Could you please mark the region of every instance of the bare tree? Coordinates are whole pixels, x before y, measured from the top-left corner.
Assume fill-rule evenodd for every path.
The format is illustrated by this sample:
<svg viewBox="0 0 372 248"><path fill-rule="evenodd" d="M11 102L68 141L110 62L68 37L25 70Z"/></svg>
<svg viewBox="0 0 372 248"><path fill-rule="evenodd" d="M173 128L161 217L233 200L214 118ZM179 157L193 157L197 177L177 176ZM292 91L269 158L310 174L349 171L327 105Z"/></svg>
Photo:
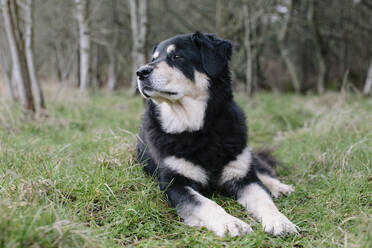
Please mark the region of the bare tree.
<svg viewBox="0 0 372 248"><path fill-rule="evenodd" d="M350 71L350 82L363 90L365 79L371 57L372 47L367 44L372 44L372 5L370 0L331 0L327 1L311 0L263 0L259 1L245 0L205 0L201 1L163 0L129 0L125 1L111 0L78 0L68 1L48 0L34 0L34 16L33 23L34 35L33 54L34 70L29 70L32 85L33 73L35 69L39 83L55 78L61 82L60 89L70 87L81 87L82 91L95 85L101 86L104 80L108 89L116 89L120 80L131 83L131 93L136 92L135 70L145 62L145 58L153 43L176 34L193 32L197 30L216 33L220 36L233 41L241 46L234 46L234 56L231 62L231 71L235 86L242 85L248 92L263 89L278 91L292 90L304 92L309 90L321 93L329 87L340 88L346 70ZM33 37L27 34L27 4L32 0L10 0L11 4L17 3L21 25L15 24L23 33L23 48L26 55L26 37ZM10 62L11 57L8 42L1 41L8 35L0 35L0 48ZM18 98L17 72L14 78L10 77L15 94ZM13 65L8 63L3 69L8 72L3 76L12 75ZM36 105L38 92L31 86ZM3 81L7 83L5 76Z"/></svg>
<svg viewBox="0 0 372 248"><path fill-rule="evenodd" d="M130 89L132 95L136 94L137 90L136 73L137 68L145 63L145 50L144 52L145 47L147 30L147 0L139 0L138 13L137 15L137 5L136 0L129 0L130 8L131 26L133 43L132 54L132 70L131 91Z"/></svg>
<svg viewBox="0 0 372 248"><path fill-rule="evenodd" d="M252 68L252 54L251 50L250 23L249 6L248 0L247 0L243 2L243 7L244 29L244 42L246 57L246 76L245 89L248 94L251 95L253 91Z"/></svg>
<svg viewBox="0 0 372 248"><path fill-rule="evenodd" d="M371 62L370 62L368 71L367 76L365 83L364 90L363 89L363 94L368 95L372 95L372 60L371 58Z"/></svg>
<svg viewBox="0 0 372 248"><path fill-rule="evenodd" d="M8 86L9 91L11 98L14 103L17 99L14 90L11 79L11 74L12 68L11 63L9 59L9 54L6 49L2 49L0 46L0 71L3 77L3 78ZM6 36L6 35L3 31L2 27L0 27L0 40L1 44L7 45Z"/></svg>
<svg viewBox="0 0 372 248"><path fill-rule="evenodd" d="M15 77L15 79L18 85L19 94L23 107L26 112L35 112L35 107L34 105L31 87L31 81L28 70L27 65L26 57L24 51L24 42L22 38L21 30L19 25L19 21L18 10L16 1L8 0L1 0L3 12L4 22L11 54Z"/></svg>
<svg viewBox="0 0 372 248"><path fill-rule="evenodd" d="M40 85L37 79L35 70L34 66L33 53L33 10L34 0L26 0L25 11L25 49L28 69L30 77L32 84L34 96L36 103L38 109L40 113L44 112L45 108L44 96Z"/></svg>
<svg viewBox="0 0 372 248"><path fill-rule="evenodd" d="M91 78L91 58L90 54L91 46L90 30L89 23L89 17L88 13L89 7L89 0L75 0L76 6L77 18L79 26L79 31L80 53L80 91L86 91L89 82Z"/></svg>
<svg viewBox="0 0 372 248"><path fill-rule="evenodd" d="M109 57L108 78L108 82L107 87L109 90L113 90L117 88L117 66L116 49L118 41L118 31L116 25L117 18L116 15L116 0L112 0L111 3L112 9L112 15L111 19L112 25L112 40L107 46L108 53Z"/></svg>
<svg viewBox="0 0 372 248"><path fill-rule="evenodd" d="M7 63L5 55L3 54L1 50L0 51L0 71L5 81L8 86L9 91L11 98L13 102L16 102L16 98L11 80L11 71L9 68L9 64Z"/></svg>
<svg viewBox="0 0 372 248"><path fill-rule="evenodd" d="M278 41L281 54L282 57L286 65L292 80L291 79L292 83L294 89L296 93L300 92L301 88L301 85L300 80L298 76L296 67L295 63L291 59L289 50L285 43L289 28L289 25L291 20L293 8L293 4L292 0L288 0L287 10L285 14L284 21L284 22L280 31L279 32L278 37Z"/></svg>
<svg viewBox="0 0 372 248"><path fill-rule="evenodd" d="M308 0L309 3L307 16L308 24L314 40L315 50L315 59L317 62L318 69L317 82L317 90L318 94L320 94L324 93L325 87L325 86L326 64L323 56L322 49L321 38L319 32L318 27L315 21L314 8L314 0Z"/></svg>

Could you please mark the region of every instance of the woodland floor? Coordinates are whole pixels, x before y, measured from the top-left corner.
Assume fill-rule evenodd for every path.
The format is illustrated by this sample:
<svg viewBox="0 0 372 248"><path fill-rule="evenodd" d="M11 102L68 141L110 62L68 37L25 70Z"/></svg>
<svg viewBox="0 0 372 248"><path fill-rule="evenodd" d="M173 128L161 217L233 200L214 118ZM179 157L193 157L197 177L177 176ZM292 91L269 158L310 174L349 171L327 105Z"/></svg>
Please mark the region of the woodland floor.
<svg viewBox="0 0 372 248"><path fill-rule="evenodd" d="M323 96L302 96L286 94L260 93L250 99L242 95L237 96L237 100L247 114L250 138L249 143L252 147L270 146L275 148L275 155L285 163L286 168L280 167L277 172L283 181L293 185L296 190L292 195L275 200L278 208L301 229L298 235L275 237L260 231L260 227L234 200L218 195L210 196L231 214L251 224L254 230L251 234L240 237L217 237L205 229L199 230L186 226L169 206L154 180L145 176L135 158L135 138L143 111L143 102L140 97L131 97L122 91L112 93L101 91L90 92L89 96L79 96L76 91L63 92L58 101L47 100L49 117L32 120L23 119L19 106L12 105L6 98L0 98L0 247L116 247L127 246L150 247L371 247L372 241L372 99L364 98L355 93L342 94L328 93Z"/></svg>

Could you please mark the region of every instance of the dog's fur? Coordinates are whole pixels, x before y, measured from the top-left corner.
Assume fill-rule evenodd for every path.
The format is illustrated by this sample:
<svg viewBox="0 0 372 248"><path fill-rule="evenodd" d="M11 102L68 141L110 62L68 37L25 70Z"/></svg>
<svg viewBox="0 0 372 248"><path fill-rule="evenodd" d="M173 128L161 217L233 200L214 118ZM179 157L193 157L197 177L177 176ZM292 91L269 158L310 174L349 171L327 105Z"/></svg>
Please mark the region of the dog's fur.
<svg viewBox="0 0 372 248"><path fill-rule="evenodd" d="M200 193L212 190L220 190L236 198L262 225L265 231L277 235L296 232L296 226L278 211L269 194L275 197L293 192L293 187L280 182L276 177L273 167L276 162L266 152L256 152L247 147L247 130L244 113L233 99L230 74L228 63L232 55L232 46L230 42L220 39L213 35L197 32L193 34L177 36L162 42L154 47L152 54L152 61L138 70L138 86L141 93L148 101L138 140L138 159L144 166L144 170L150 175L156 175L160 184L160 188L164 190L171 204L189 226L203 226L221 236L227 233L233 236L247 233L252 230L248 224L230 215L221 207Z"/></svg>

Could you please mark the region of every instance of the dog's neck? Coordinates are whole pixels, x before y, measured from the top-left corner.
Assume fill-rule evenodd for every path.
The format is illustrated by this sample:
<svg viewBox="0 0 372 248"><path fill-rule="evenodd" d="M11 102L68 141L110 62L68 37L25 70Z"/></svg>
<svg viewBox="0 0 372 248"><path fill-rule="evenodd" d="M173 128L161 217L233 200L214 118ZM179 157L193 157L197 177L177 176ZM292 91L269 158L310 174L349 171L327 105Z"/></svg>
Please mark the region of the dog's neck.
<svg viewBox="0 0 372 248"><path fill-rule="evenodd" d="M163 101L159 102L155 102L158 112L159 112L158 117L163 131L167 133L172 133L172 134L185 132L186 131L192 132L193 131L197 131L203 128L204 123L204 119L206 111L208 98L205 96L197 98L184 97L179 101L175 102Z"/></svg>

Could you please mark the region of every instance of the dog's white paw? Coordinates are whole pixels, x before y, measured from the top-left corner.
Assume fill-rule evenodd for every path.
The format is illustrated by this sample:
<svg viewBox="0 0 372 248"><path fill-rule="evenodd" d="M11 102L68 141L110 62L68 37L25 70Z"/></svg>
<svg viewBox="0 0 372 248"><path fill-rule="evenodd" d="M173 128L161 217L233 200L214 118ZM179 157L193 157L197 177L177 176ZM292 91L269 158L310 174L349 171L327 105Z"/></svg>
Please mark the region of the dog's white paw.
<svg viewBox="0 0 372 248"><path fill-rule="evenodd" d="M276 198L277 198L282 195L288 195L294 192L294 187L291 185L284 184L282 183L278 183L274 188L270 189L270 191L273 197Z"/></svg>
<svg viewBox="0 0 372 248"><path fill-rule="evenodd" d="M190 217L185 219L185 224L196 227L204 227L213 232L218 236L223 236L228 233L230 236L234 236L243 235L252 232L250 225L237 218L226 213L223 209L218 209L221 210L218 215L206 215L202 217L201 216L196 218L190 216ZM213 211L213 209L210 210Z"/></svg>
<svg viewBox="0 0 372 248"><path fill-rule="evenodd" d="M250 225L235 217L229 214L220 206L216 203L205 197L201 195L193 189L189 188L190 191L199 202L197 205L192 203L183 205L177 208L178 213L184 220L185 224L190 225L188 226L204 227L213 232L219 236L223 236L228 233L231 236L236 236L246 234L252 231Z"/></svg>
<svg viewBox="0 0 372 248"><path fill-rule="evenodd" d="M261 219L262 225L263 228L265 232L275 235L281 235L291 233L297 233L297 229L296 225L289 221L287 217L282 214L282 213L279 212L272 215L265 216Z"/></svg>

